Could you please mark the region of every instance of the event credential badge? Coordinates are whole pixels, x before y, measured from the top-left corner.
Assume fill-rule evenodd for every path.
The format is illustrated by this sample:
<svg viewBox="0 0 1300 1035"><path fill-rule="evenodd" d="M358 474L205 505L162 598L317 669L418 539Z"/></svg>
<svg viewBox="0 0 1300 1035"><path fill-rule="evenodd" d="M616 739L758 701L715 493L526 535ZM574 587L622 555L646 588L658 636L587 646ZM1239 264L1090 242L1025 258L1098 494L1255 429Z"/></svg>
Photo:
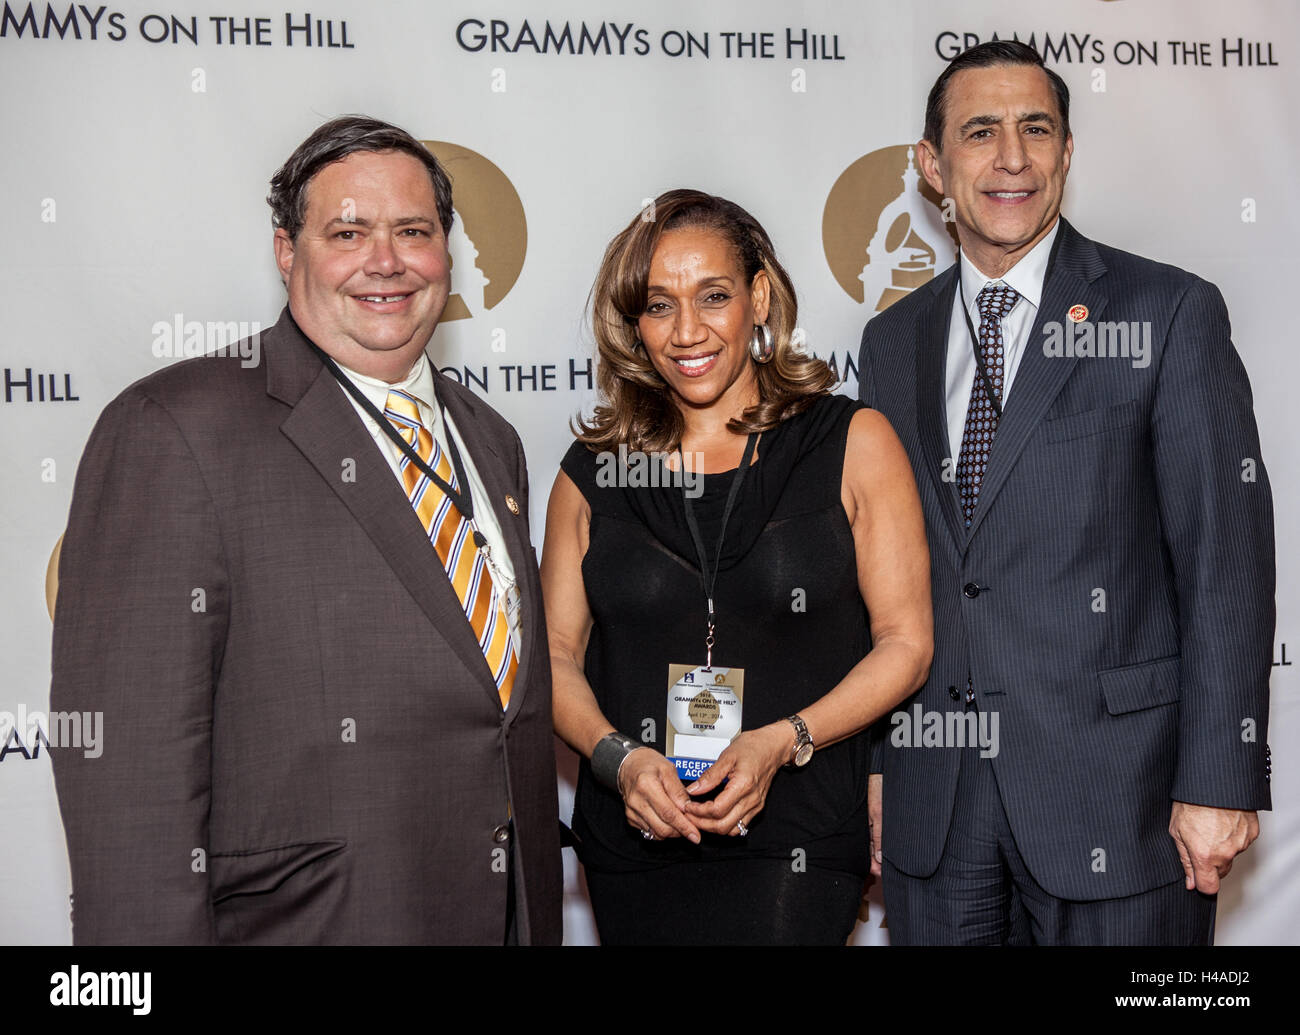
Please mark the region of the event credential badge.
<svg viewBox="0 0 1300 1035"><path fill-rule="evenodd" d="M693 781L702 775L742 730L743 668L709 667L673 664L669 668L665 754L674 764L682 781Z"/></svg>

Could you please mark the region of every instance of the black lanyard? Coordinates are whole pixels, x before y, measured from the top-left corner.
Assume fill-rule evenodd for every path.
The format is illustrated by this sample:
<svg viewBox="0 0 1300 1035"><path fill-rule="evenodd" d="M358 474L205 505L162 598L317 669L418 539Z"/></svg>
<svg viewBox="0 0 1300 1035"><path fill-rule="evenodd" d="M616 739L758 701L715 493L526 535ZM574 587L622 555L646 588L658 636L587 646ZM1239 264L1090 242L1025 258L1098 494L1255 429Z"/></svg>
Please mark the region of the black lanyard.
<svg viewBox="0 0 1300 1035"><path fill-rule="evenodd" d="M475 545L481 549L487 545L486 539L474 525L474 506L462 459L451 428L447 426L447 440L455 475L462 489L458 490L438 476L402 436L391 422L343 372L331 358L308 338L306 343L315 351L334 378L388 436L401 451L426 477L449 497L456 509L471 525ZM437 397L436 372L432 371L432 364L425 355L433 376L434 401L445 417L445 408Z"/></svg>
<svg viewBox="0 0 1300 1035"><path fill-rule="evenodd" d="M965 299L961 265L959 258L957 271L958 285L962 311L966 323L976 362L977 373L984 384L986 394L1000 422L1003 412L1002 403L995 394L983 362L982 351ZM1063 228L1058 225L1049 255L1043 281L1044 296L1053 271L1057 255L1064 235ZM1006 356L1004 351L1004 372L1003 383L1005 387L1007 381L1005 360Z"/></svg>
<svg viewBox="0 0 1300 1035"><path fill-rule="evenodd" d="M699 561L702 585L707 599L708 615L706 642L707 656L705 670L711 670L715 622L714 589L721 560L727 525L735 502L749 469L758 437L757 433L749 433L740 466L733 477L723 514L718 538L716 559L713 564L709 563L700 529L693 511L692 501L683 479L685 517L695 545ZM684 471L684 456L681 463Z"/></svg>

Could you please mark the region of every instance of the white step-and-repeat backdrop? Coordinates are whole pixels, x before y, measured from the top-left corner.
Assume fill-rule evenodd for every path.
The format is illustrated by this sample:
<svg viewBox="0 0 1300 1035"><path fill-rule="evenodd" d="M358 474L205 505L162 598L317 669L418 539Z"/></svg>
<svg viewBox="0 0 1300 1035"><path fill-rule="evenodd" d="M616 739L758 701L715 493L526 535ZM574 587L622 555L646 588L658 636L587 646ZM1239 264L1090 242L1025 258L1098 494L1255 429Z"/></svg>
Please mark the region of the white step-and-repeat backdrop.
<svg viewBox="0 0 1300 1035"><path fill-rule="evenodd" d="M76 466L96 415L123 387L154 369L274 322L285 298L272 261L267 180L291 150L326 118L357 111L395 122L431 144L455 177L454 296L431 348L437 364L483 396L520 429L533 475L533 524L539 543L548 489L569 440L568 419L592 401L593 348L583 309L604 245L648 199L673 186L698 187L739 201L766 225L799 290L805 341L856 390L855 352L864 320L954 261L954 242L933 199L920 194L908 151L921 132L925 95L948 57L994 36L1031 42L1070 85L1076 148L1063 210L1086 236L1195 271L1222 288L1252 385L1277 512L1279 578L1271 725L1275 811L1261 817L1261 839L1236 865L1219 899L1219 943L1295 943L1300 912L1300 785L1293 762L1300 738L1300 620L1296 403L1300 364L1290 317L1300 282L1295 168L1300 167L1300 7L1290 0L988 0L810 2L519 0L449 4L315 0L309 5L158 0L82 4L5 1L0 18L1 203L8 244L0 253L0 472L0 710L17 716L48 710L51 626L46 597L47 571L67 515ZM47 750L18 724L0 746L0 943L60 943L69 940L69 874ZM568 852L567 942L595 940L576 863ZM854 940L887 943L877 888ZM562 809L567 818L574 764L561 747Z"/></svg>

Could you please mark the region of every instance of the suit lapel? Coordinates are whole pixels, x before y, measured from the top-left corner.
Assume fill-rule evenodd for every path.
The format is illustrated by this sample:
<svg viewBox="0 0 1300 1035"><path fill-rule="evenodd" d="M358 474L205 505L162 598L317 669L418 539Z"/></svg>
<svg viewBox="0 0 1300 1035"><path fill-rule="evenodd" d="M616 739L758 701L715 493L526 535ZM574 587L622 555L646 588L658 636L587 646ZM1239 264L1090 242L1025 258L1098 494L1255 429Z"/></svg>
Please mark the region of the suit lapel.
<svg viewBox="0 0 1300 1035"><path fill-rule="evenodd" d="M443 376L435 371L439 395L470 455L488 497L508 551L521 597L521 650L507 714L509 721L518 713L530 682L531 667L538 663L537 653L539 624L532 621L542 606L529 573L536 562L527 534L528 514L513 514L506 503L507 493L521 504L527 497L527 487L515 484L516 472L502 454L502 445L483 433L484 423L476 414L477 402L442 388Z"/></svg>
<svg viewBox="0 0 1300 1035"><path fill-rule="evenodd" d="M954 543L960 545L966 537L955 476L957 458L951 456L946 411L946 358L949 327L959 267L955 265L931 283L934 300L926 308L922 322L917 359L918 366L916 411L926 469L930 474L943 516Z"/></svg>
<svg viewBox="0 0 1300 1035"><path fill-rule="evenodd" d="M1080 303L1087 307L1089 321L1095 322L1103 315L1108 299L1094 282L1106 271L1093 243L1080 235L1062 218L1057 253L1051 265L1038 310L999 425L970 530L970 538L974 537L1031 436L1074 369L1078 357L1044 355L1044 325L1049 322L1066 323L1068 309Z"/></svg>
<svg viewBox="0 0 1300 1035"><path fill-rule="evenodd" d="M286 310L267 341L268 393L293 407L280 428L343 503L380 552L407 591L499 707L499 697L490 671L460 602L411 505L366 427L337 383L306 344ZM355 461L355 480L345 481L342 475L345 458Z"/></svg>

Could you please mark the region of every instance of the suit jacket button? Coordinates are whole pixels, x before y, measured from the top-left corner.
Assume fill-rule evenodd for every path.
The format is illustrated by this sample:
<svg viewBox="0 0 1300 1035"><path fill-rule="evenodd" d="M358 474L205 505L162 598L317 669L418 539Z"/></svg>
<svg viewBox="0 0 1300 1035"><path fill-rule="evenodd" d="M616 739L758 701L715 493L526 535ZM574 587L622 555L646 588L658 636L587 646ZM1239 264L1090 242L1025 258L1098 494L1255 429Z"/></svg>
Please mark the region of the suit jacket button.
<svg viewBox="0 0 1300 1035"><path fill-rule="evenodd" d="M948 686L948 693L951 699L955 701L960 698L960 694L959 689L955 686Z"/></svg>
<svg viewBox="0 0 1300 1035"><path fill-rule="evenodd" d="M497 826L494 830L492 836L494 841L498 843L503 843L509 840L510 834L509 826L505 824Z"/></svg>
<svg viewBox="0 0 1300 1035"><path fill-rule="evenodd" d="M973 583L967 583L963 588L964 595L968 598L974 599L980 594L980 588L977 584Z"/></svg>

